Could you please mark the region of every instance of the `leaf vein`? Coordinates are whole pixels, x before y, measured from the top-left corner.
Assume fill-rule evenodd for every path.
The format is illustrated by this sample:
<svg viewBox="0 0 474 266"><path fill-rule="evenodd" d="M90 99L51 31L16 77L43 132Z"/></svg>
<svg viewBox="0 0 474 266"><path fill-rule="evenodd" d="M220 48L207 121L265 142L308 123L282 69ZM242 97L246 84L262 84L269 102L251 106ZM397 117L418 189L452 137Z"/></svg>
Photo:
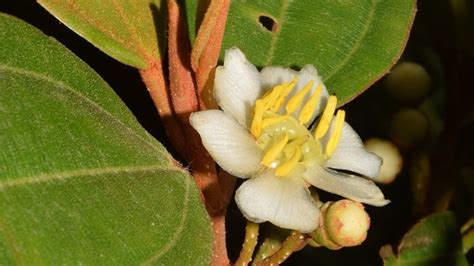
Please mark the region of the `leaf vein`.
<svg viewBox="0 0 474 266"><path fill-rule="evenodd" d="M188 215L189 207L189 195L190 181L189 179L185 179L185 192L182 213L182 217L177 228L172 237L165 246L161 249L154 255L148 260L141 264L144 265L152 265L164 255L171 249L175 246L183 233L185 227L185 223Z"/></svg>
<svg viewBox="0 0 474 266"><path fill-rule="evenodd" d="M10 250L14 260L15 260L16 265L24 265L24 263L18 251L19 250L17 241L14 239L12 235L7 229L4 225L1 219L0 220L0 232L2 232L5 238L6 245L7 245Z"/></svg>
<svg viewBox="0 0 474 266"><path fill-rule="evenodd" d="M69 7L72 11L73 12L80 17L88 24L95 27L97 29L105 35L109 37L113 40L114 40L125 48L130 50L134 47L130 45L126 42L126 41L120 38L112 31L102 26L102 25L99 21L95 20L91 17L84 13L74 2L75 1L68 1L65 6L69 5Z"/></svg>
<svg viewBox="0 0 474 266"><path fill-rule="evenodd" d="M150 146L155 150L165 156L168 155L155 144L145 139L119 119L113 115L107 110L92 100L85 96L79 93L68 85L61 81L53 78L47 75L20 68L9 66L5 64L0 64L0 71L9 71L18 74L27 76L48 82L54 84L57 88L62 89L73 94L74 95L83 100L84 103L88 103L89 105L94 107L100 112L109 117L111 120L116 122L122 126L127 130L133 134L138 139L144 143Z"/></svg>
<svg viewBox="0 0 474 266"><path fill-rule="evenodd" d="M46 182L59 181L71 178L82 176L98 176L106 174L126 172L132 173L135 172L142 172L155 171L160 170L177 171L177 169L171 169L164 166L156 165L146 165L142 166L118 166L95 168L78 169L74 170L38 175L28 176L6 181L0 182L0 190L4 190L10 188L27 185Z"/></svg>
<svg viewBox="0 0 474 266"><path fill-rule="evenodd" d="M143 42L140 36L137 34L136 29L133 25L128 22L130 21L127 17L121 5L115 0L113 0L112 3L115 9L118 13L121 20L125 26L128 32L132 37L135 46L142 55L146 58L152 57L150 56L152 55L148 55L144 48Z"/></svg>
<svg viewBox="0 0 474 266"><path fill-rule="evenodd" d="M328 82L335 74L340 72L342 68L344 68L349 62L356 54L356 53L362 45L363 40L364 40L368 33L370 28L373 23L375 15L375 11L377 10L377 0L372 0L371 3L372 4L369 11L365 25L359 37L352 46L352 48L346 56L332 71L328 72L326 76L322 78L326 82Z"/></svg>
<svg viewBox="0 0 474 266"><path fill-rule="evenodd" d="M290 0L283 0L282 8L280 14L278 21L277 27L276 27L275 31L272 36L270 47L265 65L269 65L272 63L274 56L279 35L280 35L281 29L285 21L285 17L287 13L290 4Z"/></svg>

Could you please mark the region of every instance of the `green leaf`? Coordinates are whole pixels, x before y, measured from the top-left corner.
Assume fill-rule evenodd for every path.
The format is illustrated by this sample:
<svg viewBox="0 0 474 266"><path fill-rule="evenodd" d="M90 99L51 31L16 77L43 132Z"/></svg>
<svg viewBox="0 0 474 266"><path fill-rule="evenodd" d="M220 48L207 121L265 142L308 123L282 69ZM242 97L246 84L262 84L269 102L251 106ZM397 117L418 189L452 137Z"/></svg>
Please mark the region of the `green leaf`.
<svg viewBox="0 0 474 266"><path fill-rule="evenodd" d="M147 68L150 61L160 58L165 48L164 38L166 26L166 10L162 8L160 0L137 0L133 1L121 0L108 1L98 0L78 0L72 1L50 0L38 0L38 3L46 9L67 26L97 47L110 56L123 63L142 69Z"/></svg>
<svg viewBox="0 0 474 266"><path fill-rule="evenodd" d="M468 265L462 251L462 243L459 228L454 214L450 212L442 212L433 214L423 219L410 230L403 238L398 248L398 256L394 255L391 246L383 246L380 252L385 265L389 266L396 265L404 266L443 265Z"/></svg>
<svg viewBox="0 0 474 266"><path fill-rule="evenodd" d="M0 244L0 262L8 264L37 265L84 264L163 264L168 265L209 264L212 248L210 221L201 201L199 192L190 176L175 164L162 145L143 129L107 84L91 69L59 43L18 19L0 13Z"/></svg>
<svg viewBox="0 0 474 266"><path fill-rule="evenodd" d="M272 1L248 0L246 1L233 1L229 12L222 52L230 47L237 46L246 54L249 60L257 66L278 65L299 68L307 64L313 64L318 70L330 91L337 95L341 103L351 100L385 74L398 59L406 43L416 9L415 0L385 1L381 0L359 1L355 4L350 1L316 0L286 0ZM186 5L190 33L193 38L196 31L197 1L184 1Z"/></svg>

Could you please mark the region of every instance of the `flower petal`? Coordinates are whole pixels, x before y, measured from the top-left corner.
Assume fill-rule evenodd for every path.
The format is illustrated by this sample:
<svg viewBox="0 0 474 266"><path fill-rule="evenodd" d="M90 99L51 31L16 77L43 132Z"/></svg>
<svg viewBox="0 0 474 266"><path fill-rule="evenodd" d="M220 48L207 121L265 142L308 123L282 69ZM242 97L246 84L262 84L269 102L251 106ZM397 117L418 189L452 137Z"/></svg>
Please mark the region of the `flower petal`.
<svg viewBox="0 0 474 266"><path fill-rule="evenodd" d="M383 194L373 181L356 176L337 172L330 169L325 169L318 165L307 167L307 171L303 174L303 178L312 185L326 191L351 199L360 202L376 206L383 206L389 203L390 201L385 199Z"/></svg>
<svg viewBox="0 0 474 266"><path fill-rule="evenodd" d="M330 159L325 164L325 166L337 169L351 171L367 177L374 178L378 176L381 169L382 159L378 156L365 150L364 146L362 141L355 131L351 128L349 124L345 123L342 129L341 137L336 149ZM331 128L325 136L322 141L323 146L325 146L333 130L335 119L332 120Z"/></svg>
<svg viewBox="0 0 474 266"><path fill-rule="evenodd" d="M305 87L312 79L314 82L311 92L306 95L303 102L304 103L308 100L320 83L322 84L322 89L320 101L308 124L311 124L324 108L327 102L328 94L326 87L319 76L316 69L311 65L305 65L299 72L291 69L277 66L268 66L261 70L261 79L263 91L269 90L277 85L293 80L296 77L298 77L298 82L295 88L287 98L287 101L298 91ZM296 110L293 116L297 119L301 110L303 104L300 108ZM283 106L281 112L283 112Z"/></svg>
<svg viewBox="0 0 474 266"><path fill-rule="evenodd" d="M242 184L236 192L235 199L239 208L246 218L257 223L268 221L280 227L305 232L310 232L316 229L319 224L319 210L311 196L302 178L298 176L276 177L273 172L266 172L266 173L246 181Z"/></svg>
<svg viewBox="0 0 474 266"><path fill-rule="evenodd" d="M239 123L245 127L249 126L251 122L251 118L254 104L261 94L259 73L255 66L250 63L239 49L234 47L225 51L224 65L217 67L215 77L214 94L218 104L223 109L225 113L235 118Z"/></svg>
<svg viewBox="0 0 474 266"><path fill-rule="evenodd" d="M203 144L215 161L226 171L238 177L247 178L255 174L260 170L263 153L261 149L247 130L240 125L233 119L229 117L220 110L208 110L192 113L190 117L190 122L196 131L200 134Z"/></svg>

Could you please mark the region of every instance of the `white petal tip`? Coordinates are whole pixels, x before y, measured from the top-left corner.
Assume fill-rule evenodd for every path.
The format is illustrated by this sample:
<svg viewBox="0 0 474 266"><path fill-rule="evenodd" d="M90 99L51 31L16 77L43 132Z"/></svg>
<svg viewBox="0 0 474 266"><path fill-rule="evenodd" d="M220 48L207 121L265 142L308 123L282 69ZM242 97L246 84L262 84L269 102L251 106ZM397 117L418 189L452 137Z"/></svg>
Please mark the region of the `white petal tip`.
<svg viewBox="0 0 474 266"><path fill-rule="evenodd" d="M248 131L246 130L233 119L227 116L221 110L207 110L191 114L190 118L190 122L193 127L199 134L204 146L216 162L227 172L239 177L246 178L254 175L260 170L261 166L262 151Z"/></svg>
<svg viewBox="0 0 474 266"><path fill-rule="evenodd" d="M260 95L261 91L260 75L256 67L249 62L246 57L240 49L234 47L225 51L224 65L217 68L214 81L214 95L219 106L228 114L238 121L241 125L246 126L250 123L251 115L254 103Z"/></svg>
<svg viewBox="0 0 474 266"><path fill-rule="evenodd" d="M314 231L319 224L319 220L320 212L301 178L292 178L288 177L282 178L276 177L270 173L266 173L262 175L246 181L236 190L235 200L239 208L245 217L250 220L258 223L267 221L279 227L288 229L297 230L304 233Z"/></svg>
<svg viewBox="0 0 474 266"><path fill-rule="evenodd" d="M391 201L386 199L383 199L379 200L369 200L366 202L365 202L366 204L378 207L382 207L387 205L392 202Z"/></svg>

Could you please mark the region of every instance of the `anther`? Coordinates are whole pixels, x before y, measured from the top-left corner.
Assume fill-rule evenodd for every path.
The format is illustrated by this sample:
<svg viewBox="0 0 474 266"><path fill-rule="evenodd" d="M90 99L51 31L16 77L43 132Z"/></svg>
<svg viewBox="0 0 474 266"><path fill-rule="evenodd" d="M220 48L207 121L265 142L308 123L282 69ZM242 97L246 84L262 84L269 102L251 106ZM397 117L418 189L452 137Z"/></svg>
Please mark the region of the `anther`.
<svg viewBox="0 0 474 266"><path fill-rule="evenodd" d="M255 104L255 108L254 115L251 126L251 132L253 136L258 137L261 135L262 129L262 122L264 109L264 105L262 100L257 100Z"/></svg>
<svg viewBox="0 0 474 266"><path fill-rule="evenodd" d="M329 157L334 153L335 149L336 149L340 139L345 118L345 111L341 110L338 110L336 117L335 123L334 130L326 146L326 155Z"/></svg>
<svg viewBox="0 0 474 266"><path fill-rule="evenodd" d="M289 160L285 162L276 169L275 174L277 176L287 176L294 168L297 164L301 158L301 149L298 147L297 146L293 155Z"/></svg>
<svg viewBox="0 0 474 266"><path fill-rule="evenodd" d="M314 93L311 97L303 107L301 111L299 116L299 120L301 124L305 124L309 122L314 113L316 109L317 104L319 101L322 89L322 87L321 82L317 87Z"/></svg>
<svg viewBox="0 0 474 266"><path fill-rule="evenodd" d="M270 126L283 122L288 119L288 116L284 115L286 116L277 116L271 117L264 119L263 118L262 125L262 129L264 129Z"/></svg>
<svg viewBox="0 0 474 266"><path fill-rule="evenodd" d="M269 167L271 164L278 156L288 142L290 137L286 134L266 152L262 159L261 163L266 166Z"/></svg>
<svg viewBox="0 0 474 266"><path fill-rule="evenodd" d="M328 98L328 100L325 109L321 117L318 125L316 129L315 136L316 139L320 139L325 135L328 130L337 104L337 100L336 96L332 95Z"/></svg>
<svg viewBox="0 0 474 266"><path fill-rule="evenodd" d="M306 96L313 86L314 82L312 79L307 85L293 96L288 102L285 109L286 109L287 114L290 114L296 111L297 109L301 104L304 99L305 95Z"/></svg>
<svg viewBox="0 0 474 266"><path fill-rule="evenodd" d="M294 78L291 82L285 85L281 90L278 97L271 108L271 111L276 112L278 112L281 106L284 102L291 91L293 90L297 83L298 79L296 78Z"/></svg>
<svg viewBox="0 0 474 266"><path fill-rule="evenodd" d="M284 83L274 87L274 88L267 92L265 94L261 99L264 104L265 108L265 109L269 109L273 106L275 102L278 98L281 92L288 84L289 83Z"/></svg>

